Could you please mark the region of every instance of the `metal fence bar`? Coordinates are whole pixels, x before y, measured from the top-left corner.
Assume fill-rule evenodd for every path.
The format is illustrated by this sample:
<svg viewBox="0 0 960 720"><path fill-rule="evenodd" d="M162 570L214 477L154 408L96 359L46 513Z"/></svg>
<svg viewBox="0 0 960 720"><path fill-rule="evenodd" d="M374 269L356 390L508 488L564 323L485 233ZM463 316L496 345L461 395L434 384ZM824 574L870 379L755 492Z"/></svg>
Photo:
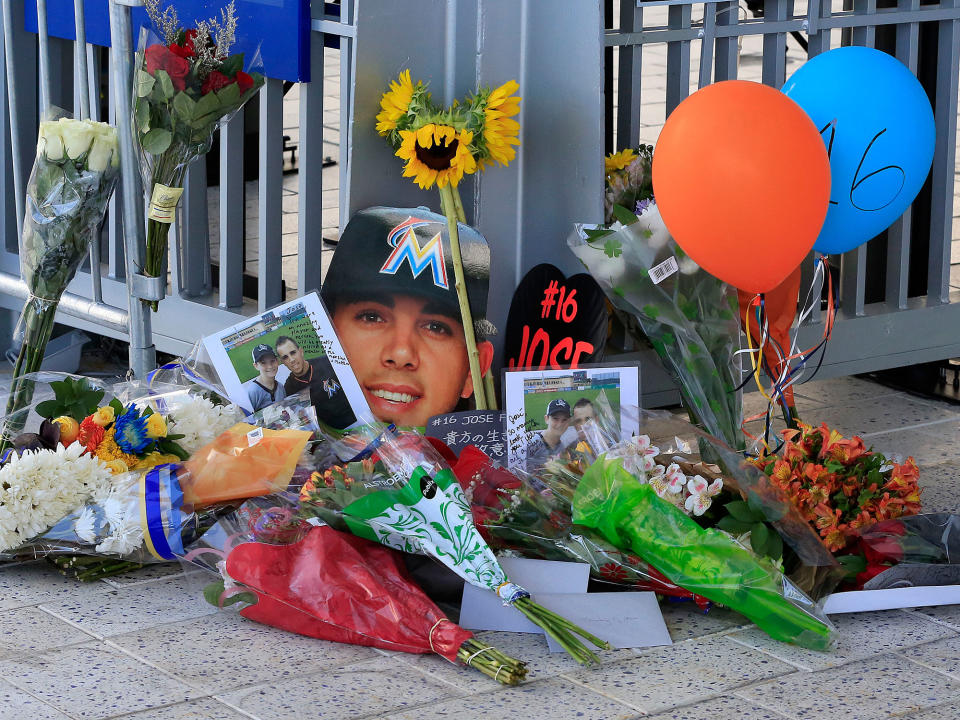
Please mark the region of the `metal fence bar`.
<svg viewBox="0 0 960 720"><path fill-rule="evenodd" d="M872 25L866 25L853 28L853 44L868 47L875 47L876 43L876 26ZM876 12L876 0L854 0L854 11L865 16L870 16Z"/></svg>
<svg viewBox="0 0 960 720"><path fill-rule="evenodd" d="M940 23L937 32L937 71L934 107L936 127L936 148L932 170L932 184L934 191L931 205L930 242L928 261L928 280L927 295L928 305L949 303L952 220L956 166L957 103L958 91L958 66L960 62L960 21L948 20ZM943 0L941 4L956 8L958 0Z"/></svg>
<svg viewBox="0 0 960 720"><path fill-rule="evenodd" d="M179 287L186 296L193 297L202 296L210 287L210 258L207 186L206 157L203 156L189 165L186 172L183 199L183 210L180 216L179 273ZM174 283L174 292L178 288L178 284Z"/></svg>
<svg viewBox="0 0 960 720"><path fill-rule="evenodd" d="M85 26L84 0L74 0L75 25L76 39L74 46L75 85L78 89L79 101L79 118L84 119L91 118L89 87L89 81L87 57L87 48Z"/></svg>
<svg viewBox="0 0 960 720"><path fill-rule="evenodd" d="M618 97L628 101L617 103L616 150L634 147L639 143L641 120L641 111L640 102L642 87L642 46L623 46L619 52ZM642 28L642 8L633 0L620 0L620 29L630 32Z"/></svg>
<svg viewBox="0 0 960 720"><path fill-rule="evenodd" d="M667 43L667 76L666 99L666 118L689 94L690 70L690 40L696 37L699 30L690 30L691 22L691 4L679 6L670 6L668 10L668 20L670 28L684 30L690 37L673 41Z"/></svg>
<svg viewBox="0 0 960 720"><path fill-rule="evenodd" d="M339 225L341 232L349 218L347 210L350 206L350 174L352 170L352 155L347 149L350 145L349 140L353 118L354 70L356 38L354 32L340 35L339 49L340 55L340 125L339 134L341 151L338 158L339 182L339 205L340 211ZM353 26L356 11L355 0L341 0L340 25Z"/></svg>
<svg viewBox="0 0 960 720"><path fill-rule="evenodd" d="M699 67L698 88L702 88L711 83L712 69L712 64L714 50L717 7L717 3L707 3L704 7L704 11L702 35L702 41L700 49Z"/></svg>
<svg viewBox="0 0 960 720"><path fill-rule="evenodd" d="M123 228L123 209L124 183L118 183L117 187L109 202L107 219L106 223L108 240L107 261L107 274L109 278L122 280L126 277L125 268L124 235ZM116 126L117 122L116 113L116 93L117 87L115 74L111 72L108 77L108 122Z"/></svg>
<svg viewBox="0 0 960 720"><path fill-rule="evenodd" d="M762 83L778 88L782 86L785 80L786 68L786 34L781 32L763 34ZM788 21L786 0L764 0L764 21L778 23Z"/></svg>
<svg viewBox="0 0 960 720"><path fill-rule="evenodd" d="M841 272L840 305L841 309L848 317L864 315L865 301L866 259L867 248L865 244L844 254L841 260Z"/></svg>
<svg viewBox="0 0 960 720"><path fill-rule="evenodd" d="M265 83L259 94L260 108L259 186L258 202L259 206L258 227L258 307L261 312L283 300L282 285L282 107L283 94L282 81L270 78Z"/></svg>
<svg viewBox="0 0 960 720"><path fill-rule="evenodd" d="M7 98L7 116L10 127L10 144L17 232L17 238L21 238L24 213L24 179L19 142L21 137L21 119L19 110L16 75L17 59L15 53L13 2L9 0L4 0L2 4L5 66L5 79ZM22 20L22 14L17 18Z"/></svg>
<svg viewBox="0 0 960 720"><path fill-rule="evenodd" d="M229 122L222 125L220 130L219 207L219 306L225 308L233 308L243 305L242 287L245 245L245 194L243 152L232 151L243 146L245 120L243 111L239 111Z"/></svg>
<svg viewBox="0 0 960 720"><path fill-rule="evenodd" d="M715 39L715 81L736 79L738 72L739 41L737 37L731 36ZM716 17L717 25L726 27L735 26L739 23L739 3L735 1L719 3Z"/></svg>
<svg viewBox="0 0 960 720"><path fill-rule="evenodd" d="M324 153L324 47L323 32L310 31L310 82L301 84L299 90L299 118L300 128L298 182L299 199L298 214L298 238L297 285L298 291L302 294L320 288L323 236L323 187L322 176Z"/></svg>
<svg viewBox="0 0 960 720"><path fill-rule="evenodd" d="M145 232L143 206L139 174L133 169L139 167L136 156L131 118L131 97L128 91L132 86L133 74L129 7L118 4L117 0L109 0L111 39L111 72L116 89L115 94L116 118L120 142L121 180L124 192L123 203L126 276L130 282L145 262ZM135 376L142 379L156 366L156 353L152 338L152 324L151 311L131 292L128 296L129 310L129 365Z"/></svg>
<svg viewBox="0 0 960 720"><path fill-rule="evenodd" d="M911 205L890 227L887 232L887 247L885 293L885 299L889 307L899 309L907 308L907 302L910 256L911 229L913 206ZM916 75L918 68L919 40L919 23L908 23L896 27L896 57L902 62ZM916 10L919 6L919 0L898 0L898 8L905 10Z"/></svg>
<svg viewBox="0 0 960 720"><path fill-rule="evenodd" d="M40 116L45 117L49 109L51 102L50 48L47 26L47 7L46 0L36 0L37 10L39 54L39 64ZM12 0L4 0L9 3Z"/></svg>

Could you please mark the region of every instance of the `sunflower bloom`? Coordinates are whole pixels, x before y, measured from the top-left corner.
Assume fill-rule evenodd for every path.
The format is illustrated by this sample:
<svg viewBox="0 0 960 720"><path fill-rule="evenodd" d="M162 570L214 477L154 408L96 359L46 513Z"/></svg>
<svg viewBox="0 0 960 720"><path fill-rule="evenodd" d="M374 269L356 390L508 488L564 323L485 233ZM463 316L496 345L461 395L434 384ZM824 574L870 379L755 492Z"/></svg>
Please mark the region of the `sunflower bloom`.
<svg viewBox="0 0 960 720"><path fill-rule="evenodd" d="M377 122L376 129L381 136L386 136L397 127L397 121L406 114L413 98L415 87L411 80L410 70L408 69L400 73L397 82L390 82L390 90L384 93L381 99L381 111L376 117Z"/></svg>
<svg viewBox="0 0 960 720"><path fill-rule="evenodd" d="M605 171L607 175L625 168L638 157L633 149L629 148L612 154L605 157Z"/></svg>
<svg viewBox="0 0 960 720"><path fill-rule="evenodd" d="M516 156L515 145L519 145L519 123L511 118L519 113L520 97L513 94L519 89L518 83L512 80L490 92L484 107L484 121L482 133L483 143L486 149L486 155L480 158L479 162L481 171L495 162L506 167Z"/></svg>
<svg viewBox="0 0 960 720"><path fill-rule="evenodd" d="M402 142L395 155L406 161L403 176L412 178L423 189L429 189L435 184L441 189L449 183L452 187L456 187L464 175L475 173L478 166L469 148L474 134L466 130L457 131L453 126L436 123L429 123L414 131L400 131Z"/></svg>

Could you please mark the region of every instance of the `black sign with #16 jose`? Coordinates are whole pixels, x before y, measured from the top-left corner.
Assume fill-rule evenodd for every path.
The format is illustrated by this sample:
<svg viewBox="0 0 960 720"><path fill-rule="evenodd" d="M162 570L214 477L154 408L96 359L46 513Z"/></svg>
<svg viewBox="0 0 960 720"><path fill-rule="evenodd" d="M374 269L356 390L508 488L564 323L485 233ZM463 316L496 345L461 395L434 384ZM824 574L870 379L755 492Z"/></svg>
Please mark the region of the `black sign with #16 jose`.
<svg viewBox="0 0 960 720"><path fill-rule="evenodd" d="M429 419L426 426L426 435L441 440L457 455L468 445L474 445L496 461L504 464L506 459L505 426L505 412L495 410L476 410L452 413L434 416Z"/></svg>

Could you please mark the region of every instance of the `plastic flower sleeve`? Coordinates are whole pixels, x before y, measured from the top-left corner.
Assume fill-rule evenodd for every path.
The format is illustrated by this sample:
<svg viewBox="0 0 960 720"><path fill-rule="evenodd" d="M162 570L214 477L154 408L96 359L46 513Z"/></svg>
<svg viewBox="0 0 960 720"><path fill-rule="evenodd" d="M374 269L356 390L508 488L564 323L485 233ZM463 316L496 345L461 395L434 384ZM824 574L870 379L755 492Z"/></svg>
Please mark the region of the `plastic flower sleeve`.
<svg viewBox="0 0 960 720"><path fill-rule="evenodd" d="M326 525L314 525L302 520L295 495L277 494L245 502L237 511L225 516L179 557L190 570L199 566L214 574L205 574L203 593L207 601L218 607L235 607L244 618L318 639L413 653L437 653L451 662L465 662L503 683L515 684L525 677L524 665L480 641L448 619L409 577L400 555L384 546L338 531Z"/></svg>
<svg viewBox="0 0 960 720"><path fill-rule="evenodd" d="M613 306L628 319L634 319L653 346L665 368L679 386L689 412L706 431L734 447L743 447L741 428L742 410L739 374L733 363L733 355L740 347L736 291L695 265L669 235L654 203L650 204L635 223L585 241L577 232L570 236L568 244L600 286Z"/></svg>
<svg viewBox="0 0 960 720"><path fill-rule="evenodd" d="M613 545L631 550L648 561L676 584L742 613L775 639L822 651L830 646L832 626L818 607L797 588L770 562L757 557L722 531L702 527L670 503L658 497L651 486L638 484L633 476L624 469L623 460L600 457L585 473L573 497L574 522L598 529Z"/></svg>

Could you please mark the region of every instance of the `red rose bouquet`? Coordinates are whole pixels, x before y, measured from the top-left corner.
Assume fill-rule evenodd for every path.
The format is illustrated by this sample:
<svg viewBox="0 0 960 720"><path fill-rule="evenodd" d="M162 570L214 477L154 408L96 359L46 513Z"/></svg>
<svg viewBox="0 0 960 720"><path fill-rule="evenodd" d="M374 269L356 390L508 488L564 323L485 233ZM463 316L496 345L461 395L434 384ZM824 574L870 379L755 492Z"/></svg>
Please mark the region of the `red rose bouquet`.
<svg viewBox="0 0 960 720"><path fill-rule="evenodd" d="M149 203L147 226L147 246L145 274L151 277L163 277L168 234L182 190L184 174L189 163L209 151L216 124L231 117L264 84L264 77L248 67L245 72L243 53L229 54L235 35L237 21L233 1L215 18L197 22L195 28L185 29L180 26L175 9L171 6L161 13L158 0L147 0L146 9L161 38L148 28L142 30L134 86L133 123L141 152L141 169Z"/></svg>

